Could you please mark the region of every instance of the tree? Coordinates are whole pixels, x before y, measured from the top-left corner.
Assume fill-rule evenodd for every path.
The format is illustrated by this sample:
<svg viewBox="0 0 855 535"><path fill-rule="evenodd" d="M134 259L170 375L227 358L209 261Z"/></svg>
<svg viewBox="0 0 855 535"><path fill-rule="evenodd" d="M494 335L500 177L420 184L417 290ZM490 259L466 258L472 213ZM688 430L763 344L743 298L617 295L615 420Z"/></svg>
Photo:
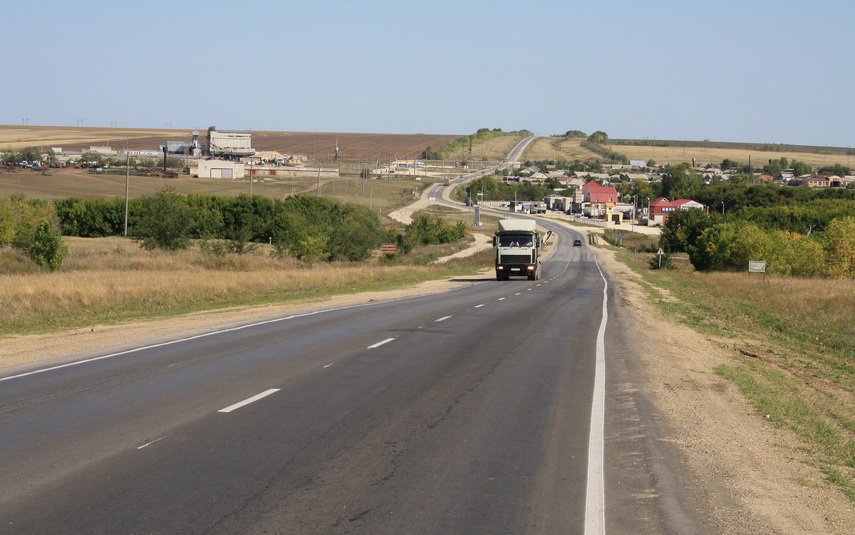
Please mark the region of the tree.
<svg viewBox="0 0 855 535"><path fill-rule="evenodd" d="M603 143L608 140L608 134L602 131L596 131L588 136L587 140L594 143Z"/></svg>
<svg viewBox="0 0 855 535"><path fill-rule="evenodd" d="M586 133L580 130L568 130L563 136L563 137L568 138L586 138L588 137Z"/></svg>
<svg viewBox="0 0 855 535"><path fill-rule="evenodd" d="M49 222L42 222L36 228L27 251L28 256L39 265L51 271L54 271L59 268L67 255L67 248L60 235Z"/></svg>
<svg viewBox="0 0 855 535"><path fill-rule="evenodd" d="M189 233L192 223L192 213L184 198L178 195L170 188L166 188L153 196L143 198L137 220L133 223L132 234L135 239L139 240L143 248L150 249L180 250L189 247Z"/></svg>
<svg viewBox="0 0 855 535"><path fill-rule="evenodd" d="M804 162L800 161L792 161L792 167L794 175L798 177L798 176L807 175L812 173L812 169L809 165Z"/></svg>
<svg viewBox="0 0 855 535"><path fill-rule="evenodd" d="M678 165L672 165L667 168L663 174L661 184L662 186L661 195L671 199L686 198L690 198L702 188L703 182L699 174L692 168L690 164L685 162Z"/></svg>
<svg viewBox="0 0 855 535"><path fill-rule="evenodd" d="M691 209L687 210L677 210L670 215L663 229L661 237L661 243L667 252L686 252L692 255L695 250L697 239L706 229L712 225L712 221L705 211L700 209Z"/></svg>

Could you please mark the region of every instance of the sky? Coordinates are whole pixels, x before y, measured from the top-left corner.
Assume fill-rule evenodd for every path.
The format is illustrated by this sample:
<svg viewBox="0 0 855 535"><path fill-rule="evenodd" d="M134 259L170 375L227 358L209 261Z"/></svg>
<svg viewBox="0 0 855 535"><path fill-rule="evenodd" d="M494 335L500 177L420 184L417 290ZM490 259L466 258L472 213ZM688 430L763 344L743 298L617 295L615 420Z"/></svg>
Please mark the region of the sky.
<svg viewBox="0 0 855 535"><path fill-rule="evenodd" d="M605 131L612 138L675 139L855 146L855 0L630 1L494 0L234 1L177 2L114 0L2 2L4 72L0 75L0 124L205 129L212 124L222 129L334 132L469 134L480 128L527 129L539 135L562 134L568 130Z"/></svg>

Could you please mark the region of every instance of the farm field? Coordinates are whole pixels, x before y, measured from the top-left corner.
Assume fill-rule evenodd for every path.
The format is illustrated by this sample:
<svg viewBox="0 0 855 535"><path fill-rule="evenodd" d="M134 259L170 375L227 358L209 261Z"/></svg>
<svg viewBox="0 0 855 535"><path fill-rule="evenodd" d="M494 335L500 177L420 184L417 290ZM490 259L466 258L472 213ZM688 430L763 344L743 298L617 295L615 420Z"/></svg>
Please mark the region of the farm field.
<svg viewBox="0 0 855 535"><path fill-rule="evenodd" d="M670 163L691 162L693 157L698 165L703 165L707 163L718 165L725 159L729 159L740 164L748 164L750 156L751 164L756 167L767 164L770 159L775 160L786 158L791 161L796 160L802 161L812 166L820 167L833 165L837 163L848 166L855 163L855 157L844 154L821 154L814 152L780 151L763 151L738 148L706 147L697 145L693 146L666 146L662 147L609 144L607 147L634 160L654 160L657 164Z"/></svg>
<svg viewBox="0 0 855 535"><path fill-rule="evenodd" d="M338 141L340 158L387 159L416 159L427 146L437 147L459 136L442 134L395 134L252 131L253 146L258 150L273 150L288 154L302 154L310 158L331 159L335 157L335 146ZM107 145L116 148L147 149L155 149L167 140L190 140L193 129L158 129L32 126L0 125L0 150L17 150L33 146L46 148L56 146L68 149L76 149ZM206 127L198 129L201 138L205 137Z"/></svg>
<svg viewBox="0 0 855 535"><path fill-rule="evenodd" d="M12 195L21 194L28 198L57 199L70 197L91 198L104 198L125 197L125 176L93 174L81 169L52 169L50 175L28 170L7 171L0 169L0 198L7 198ZM412 201L414 193L418 194L435 180L423 178L417 181L409 176L391 176L369 180L354 178L325 179L321 181L321 195L372 208L384 214ZM231 196L249 193L249 180L230 180L194 178L181 174L178 178L131 176L129 182L129 197L134 198L153 194L168 187L179 193L192 193ZM253 194L278 199L294 194L305 193L316 194L318 185L314 179L300 178L260 179L256 177L253 181Z"/></svg>

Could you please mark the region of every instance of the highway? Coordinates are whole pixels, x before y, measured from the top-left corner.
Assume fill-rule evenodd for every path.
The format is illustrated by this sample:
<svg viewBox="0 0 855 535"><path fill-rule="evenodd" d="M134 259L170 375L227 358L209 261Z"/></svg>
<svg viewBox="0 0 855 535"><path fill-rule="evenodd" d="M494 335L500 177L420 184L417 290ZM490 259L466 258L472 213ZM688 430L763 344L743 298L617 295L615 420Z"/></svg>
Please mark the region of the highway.
<svg viewBox="0 0 855 535"><path fill-rule="evenodd" d="M112 353L74 357L0 377L0 533L576 533L580 534L702 532L705 505L680 471L680 459L646 398L634 354L631 319L621 307L619 289L600 268L592 249L569 246L580 234L555 222L540 221L556 235L540 281L496 282L491 275L449 293L314 311Z"/></svg>
<svg viewBox="0 0 855 535"><path fill-rule="evenodd" d="M651 496L682 494L661 489L674 477L650 438L652 419L634 387L629 346L610 284L608 323L604 331L605 362L612 378L605 377L605 458L598 461L605 486L605 507L592 493L589 444L597 354L597 336L602 324L605 281L589 248L567 247L576 233L554 225L561 247L544 265L543 280L479 281L451 293L334 309L269 321L66 365L0 378L0 533L603 533L603 522L614 532L651 532L696 526L683 504Z"/></svg>

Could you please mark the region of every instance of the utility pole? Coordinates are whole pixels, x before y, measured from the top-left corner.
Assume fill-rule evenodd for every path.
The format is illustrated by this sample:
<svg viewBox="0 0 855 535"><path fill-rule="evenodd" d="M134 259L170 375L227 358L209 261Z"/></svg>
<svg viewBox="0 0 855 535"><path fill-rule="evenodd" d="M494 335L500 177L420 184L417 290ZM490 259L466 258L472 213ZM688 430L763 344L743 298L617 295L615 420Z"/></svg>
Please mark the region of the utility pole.
<svg viewBox="0 0 855 535"><path fill-rule="evenodd" d="M252 174L253 168L253 162L250 162L249 183L249 193L250 197L252 194L252 190L253 178Z"/></svg>
<svg viewBox="0 0 855 535"><path fill-rule="evenodd" d="M129 155L127 147L127 140L126 142L126 184L125 193L124 216L124 236L127 237L128 233L128 224L129 202Z"/></svg>

